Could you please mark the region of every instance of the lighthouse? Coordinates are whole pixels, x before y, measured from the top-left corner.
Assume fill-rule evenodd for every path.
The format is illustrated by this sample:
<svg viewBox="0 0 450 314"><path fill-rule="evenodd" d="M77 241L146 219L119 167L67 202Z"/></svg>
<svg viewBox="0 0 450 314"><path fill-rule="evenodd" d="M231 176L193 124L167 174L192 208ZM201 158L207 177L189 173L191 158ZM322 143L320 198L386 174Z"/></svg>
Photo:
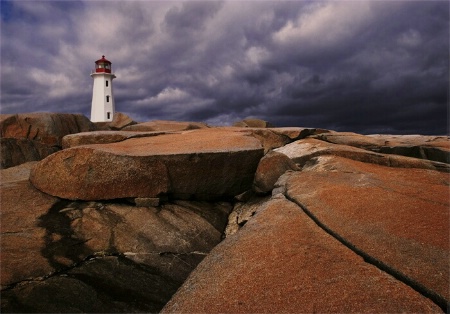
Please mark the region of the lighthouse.
<svg viewBox="0 0 450 314"><path fill-rule="evenodd" d="M112 73L111 66L111 62L106 59L104 54L101 59L95 61L95 71L91 72L91 77L94 79L91 112L91 122L103 122L112 121L114 116L115 108L112 85L112 80L117 77Z"/></svg>

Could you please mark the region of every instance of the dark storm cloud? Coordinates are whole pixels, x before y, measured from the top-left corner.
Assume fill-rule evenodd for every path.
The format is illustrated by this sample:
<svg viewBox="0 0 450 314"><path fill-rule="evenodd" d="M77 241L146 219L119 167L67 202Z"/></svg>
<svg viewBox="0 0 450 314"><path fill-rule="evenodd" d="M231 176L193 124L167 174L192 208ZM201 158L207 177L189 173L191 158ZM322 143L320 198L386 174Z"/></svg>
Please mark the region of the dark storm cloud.
<svg viewBox="0 0 450 314"><path fill-rule="evenodd" d="M113 68L117 75L114 85L117 110L127 113L137 120L162 119L204 121L213 125L226 124L248 117L255 117L267 120L278 126L308 126L368 133L445 133L447 128L449 25L449 3L445 1L206 1L167 2L117 1L2 1L1 75L2 113L37 111L80 112L89 116L92 81L89 75L95 61L104 53L113 63Z"/></svg>

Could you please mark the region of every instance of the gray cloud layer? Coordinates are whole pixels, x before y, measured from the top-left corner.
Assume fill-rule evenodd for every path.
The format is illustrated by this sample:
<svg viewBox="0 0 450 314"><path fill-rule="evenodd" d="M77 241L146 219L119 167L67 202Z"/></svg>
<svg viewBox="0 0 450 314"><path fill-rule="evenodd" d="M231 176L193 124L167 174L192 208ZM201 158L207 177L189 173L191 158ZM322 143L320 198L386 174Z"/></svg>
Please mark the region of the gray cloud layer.
<svg viewBox="0 0 450 314"><path fill-rule="evenodd" d="M95 62L103 53L111 62L118 78L113 82L117 110L128 114L138 121L162 119L204 121L213 125L228 124L247 117L255 117L267 120L278 126L308 126L368 133L400 133L442 134L447 132L447 110L449 79L449 3L445 1L245 1L204 2L196 1L180 2L164 1L1 1L1 113L11 113L37 111L80 112L89 116L93 80L89 76Z"/></svg>

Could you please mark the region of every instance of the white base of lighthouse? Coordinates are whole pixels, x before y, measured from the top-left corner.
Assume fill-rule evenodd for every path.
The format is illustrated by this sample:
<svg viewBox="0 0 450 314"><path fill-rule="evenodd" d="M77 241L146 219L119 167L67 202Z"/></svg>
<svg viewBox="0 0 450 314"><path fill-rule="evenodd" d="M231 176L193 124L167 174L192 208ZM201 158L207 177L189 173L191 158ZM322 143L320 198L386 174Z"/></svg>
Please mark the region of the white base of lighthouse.
<svg viewBox="0 0 450 314"><path fill-rule="evenodd" d="M93 87L93 92L91 110L91 122L105 122L112 121L115 111L115 106L112 88L112 81L116 76L112 73L92 73L91 76L94 80Z"/></svg>

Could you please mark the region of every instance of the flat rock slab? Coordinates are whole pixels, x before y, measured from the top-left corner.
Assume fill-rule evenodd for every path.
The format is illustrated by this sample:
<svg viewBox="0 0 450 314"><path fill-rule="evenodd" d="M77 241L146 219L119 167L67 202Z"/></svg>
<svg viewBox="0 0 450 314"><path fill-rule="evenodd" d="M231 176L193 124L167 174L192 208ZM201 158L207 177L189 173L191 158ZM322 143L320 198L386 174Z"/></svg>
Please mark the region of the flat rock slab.
<svg viewBox="0 0 450 314"><path fill-rule="evenodd" d="M307 163L311 158L326 155L331 155L343 157L359 161L392 167L411 168L416 168L436 170L444 172L450 172L450 166L446 163L405 156L379 153L349 145L336 144L313 138L306 138L291 143L279 148L275 149L275 151L286 155L295 162L303 165Z"/></svg>
<svg viewBox="0 0 450 314"><path fill-rule="evenodd" d="M145 138L134 138L111 144L80 146L58 152L39 162L33 170L30 179L34 186L44 192L61 198L75 200L98 200L137 197L149 198L168 195L176 199L211 199L233 197L251 188L255 171L259 161L263 155L263 149L259 140L247 133L215 129L205 129Z"/></svg>
<svg viewBox="0 0 450 314"><path fill-rule="evenodd" d="M148 122L140 123L128 126L121 130L128 131L181 131L198 129L209 128L207 124L199 122L188 122L178 121L158 120L154 120Z"/></svg>
<svg viewBox="0 0 450 314"><path fill-rule="evenodd" d="M393 168L359 162L343 158L322 156L316 159L316 164L306 168L301 172L293 172L286 174L280 179L284 184L288 198L303 206L332 231L348 241L353 246L386 265L395 272L402 274L424 287L444 303L450 301L449 284L449 179L448 174L428 170Z"/></svg>
<svg viewBox="0 0 450 314"><path fill-rule="evenodd" d="M331 143L352 146L370 150L383 153L394 154L436 161L441 162L450 163L450 141L448 136L435 136L413 135L387 135L383 134L367 135L363 135L350 132L329 132L318 135L317 138Z"/></svg>
<svg viewBox="0 0 450 314"><path fill-rule="evenodd" d="M237 233L227 238L212 250L209 256L204 259L165 307L161 313L257 313L374 312L392 313L405 312L439 312L440 310L435 304L409 287L371 265L318 227L297 205L283 198L278 198L271 201L257 211L256 215Z"/></svg>
<svg viewBox="0 0 450 314"><path fill-rule="evenodd" d="M132 138L147 137L161 135L167 132L145 132L123 131L93 131L91 132L83 132L64 136L62 140L62 147L65 149L77 146L85 145L98 144L105 144L119 142Z"/></svg>

